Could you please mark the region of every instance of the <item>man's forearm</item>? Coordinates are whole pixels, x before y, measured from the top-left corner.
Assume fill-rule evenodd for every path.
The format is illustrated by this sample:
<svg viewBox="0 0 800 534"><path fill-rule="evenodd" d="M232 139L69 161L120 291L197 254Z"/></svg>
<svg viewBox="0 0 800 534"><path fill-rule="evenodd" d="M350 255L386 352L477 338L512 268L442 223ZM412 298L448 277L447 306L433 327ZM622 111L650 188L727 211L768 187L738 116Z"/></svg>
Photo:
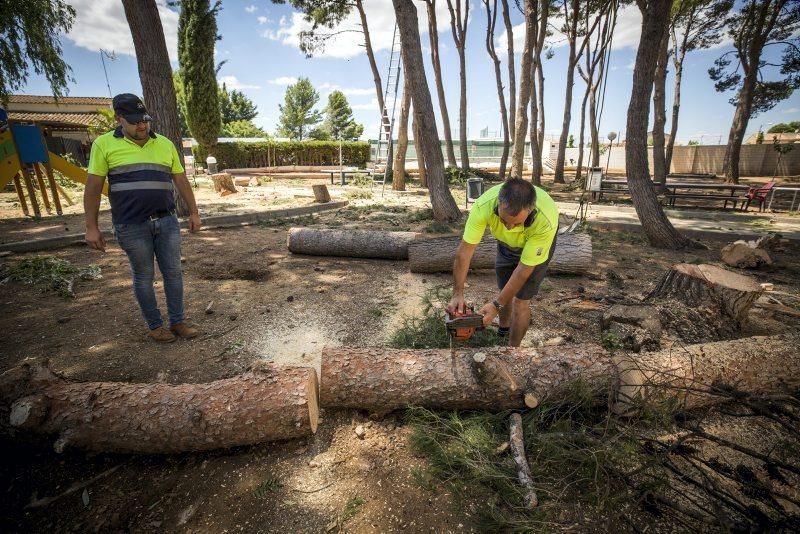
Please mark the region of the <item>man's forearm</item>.
<svg viewBox="0 0 800 534"><path fill-rule="evenodd" d="M174 182L180 195L187 204L190 214L197 214L198 210L191 185L185 175L186 174L179 174L174 176Z"/></svg>
<svg viewBox="0 0 800 534"><path fill-rule="evenodd" d="M86 226L87 230L93 230L98 228L99 209L101 200L102 183L98 186L90 181L85 187L83 200Z"/></svg>

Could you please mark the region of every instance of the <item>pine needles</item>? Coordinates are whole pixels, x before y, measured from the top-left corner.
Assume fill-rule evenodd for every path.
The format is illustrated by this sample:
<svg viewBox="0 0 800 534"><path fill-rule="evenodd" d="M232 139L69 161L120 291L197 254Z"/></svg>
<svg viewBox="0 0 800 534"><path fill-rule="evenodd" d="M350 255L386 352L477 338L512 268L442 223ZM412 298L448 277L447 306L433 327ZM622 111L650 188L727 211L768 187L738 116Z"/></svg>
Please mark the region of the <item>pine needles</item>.
<svg viewBox="0 0 800 534"><path fill-rule="evenodd" d="M88 280L95 280L102 277L100 268L94 264L84 267L77 267L68 261L52 256L34 256L8 266L3 266L0 276L0 283L17 282L38 287L45 291L54 291L64 298L74 298L74 284L77 279Z"/></svg>

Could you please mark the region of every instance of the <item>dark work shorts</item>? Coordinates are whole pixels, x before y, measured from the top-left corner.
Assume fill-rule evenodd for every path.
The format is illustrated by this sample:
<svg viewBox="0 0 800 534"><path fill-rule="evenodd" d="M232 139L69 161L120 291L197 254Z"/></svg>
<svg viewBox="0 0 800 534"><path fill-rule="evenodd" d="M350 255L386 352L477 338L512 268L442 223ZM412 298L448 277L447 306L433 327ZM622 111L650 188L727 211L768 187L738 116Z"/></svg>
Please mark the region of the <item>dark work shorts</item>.
<svg viewBox="0 0 800 534"><path fill-rule="evenodd" d="M496 262L495 266L498 288L502 290L511 277L520 260L521 254L514 251L509 248L504 244L498 241L497 248ZM520 300L530 300L537 295L542 282L546 275L548 267L556 248L557 235L550 248L547 261L534 267L534 268L526 283L515 296Z"/></svg>

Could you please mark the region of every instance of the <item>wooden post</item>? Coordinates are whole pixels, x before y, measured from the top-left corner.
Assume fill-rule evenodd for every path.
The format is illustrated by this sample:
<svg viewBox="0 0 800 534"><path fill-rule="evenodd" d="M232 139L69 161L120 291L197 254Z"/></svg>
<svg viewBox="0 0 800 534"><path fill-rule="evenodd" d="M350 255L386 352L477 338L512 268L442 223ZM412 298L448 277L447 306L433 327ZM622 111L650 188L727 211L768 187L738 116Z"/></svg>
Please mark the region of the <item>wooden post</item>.
<svg viewBox="0 0 800 534"><path fill-rule="evenodd" d="M23 165L21 170L30 201L31 202L34 214L34 217L39 218L41 217L41 213L36 197L31 175L29 170Z"/></svg>
<svg viewBox="0 0 800 534"><path fill-rule="evenodd" d="M37 181L42 197L45 208L48 214L52 213L51 212L51 208L47 193L47 191L43 176L39 167L36 163L33 163L33 167L36 175Z"/></svg>
<svg viewBox="0 0 800 534"><path fill-rule="evenodd" d="M25 216L29 216L29 212L27 204L19 177L19 172L13 178L13 182L18 196L21 207Z"/></svg>
<svg viewBox="0 0 800 534"><path fill-rule="evenodd" d="M56 183L56 186L58 190L67 202L70 207L76 203L74 202L66 191L60 184Z"/></svg>
<svg viewBox="0 0 800 534"><path fill-rule="evenodd" d="M58 191L52 168L48 160L48 162L41 164L44 168L48 181L53 198L53 202L55 206L56 211L59 216L63 214L62 206L58 195Z"/></svg>

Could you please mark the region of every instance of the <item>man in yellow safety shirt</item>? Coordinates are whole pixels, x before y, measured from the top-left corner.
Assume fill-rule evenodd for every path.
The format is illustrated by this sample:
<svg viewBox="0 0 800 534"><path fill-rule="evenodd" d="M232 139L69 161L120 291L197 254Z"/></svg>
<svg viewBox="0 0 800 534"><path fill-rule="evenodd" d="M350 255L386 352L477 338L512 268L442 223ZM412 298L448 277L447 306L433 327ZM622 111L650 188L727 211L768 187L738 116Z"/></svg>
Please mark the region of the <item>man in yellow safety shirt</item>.
<svg viewBox="0 0 800 534"><path fill-rule="evenodd" d="M479 312L484 315L484 325L488 327L499 313L499 335L509 337L509 346L519 346L530 324L530 300L537 294L555 249L558 226L558 209L552 198L543 190L522 179L512 178L500 185L491 188L476 200L466 223L462 241L457 249L453 269L454 285L453 296L448 306L450 312L465 312L464 288L470 263L476 247L480 242L487 226L497 241L497 254L495 264L498 287L501 291L494 300L484 305Z"/></svg>

